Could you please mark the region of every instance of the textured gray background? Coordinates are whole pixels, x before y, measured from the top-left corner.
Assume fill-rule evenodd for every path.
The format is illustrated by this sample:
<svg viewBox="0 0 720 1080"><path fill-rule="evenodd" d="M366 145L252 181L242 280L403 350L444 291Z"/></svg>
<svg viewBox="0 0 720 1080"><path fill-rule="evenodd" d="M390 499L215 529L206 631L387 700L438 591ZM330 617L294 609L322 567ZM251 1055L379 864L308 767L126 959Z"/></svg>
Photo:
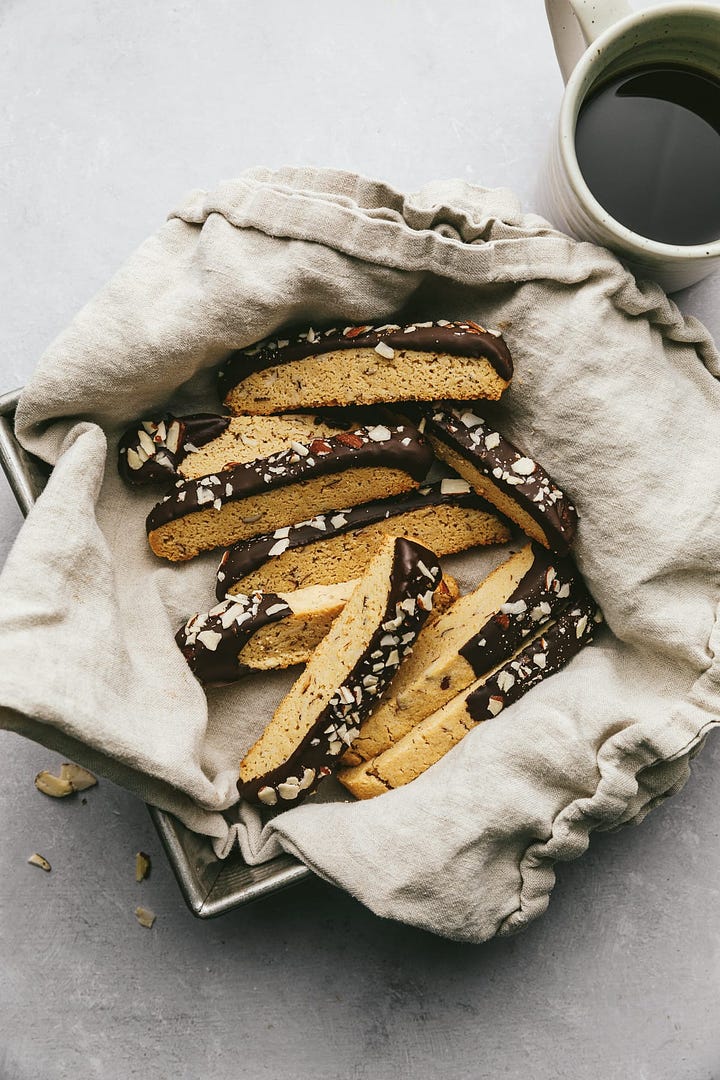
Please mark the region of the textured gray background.
<svg viewBox="0 0 720 1080"><path fill-rule="evenodd" d="M34 791L33 776L57 760L42 749L0 732L0 1080L149 1077L280 1078L529 1078L533 1080L719 1080L720 941L718 820L720 745L710 740L685 790L636 829L595 837L587 857L561 868L550 911L521 937L474 948L450 944L376 918L342 893L316 881L211 923L195 922L184 907L142 804L107 783L89 792L87 803L56 803ZM487 186L510 185L532 206L535 179L562 90L540 0L343 2L335 0L177 0L108 2L0 0L0 66L2 214L0 392L21 384L50 340L187 190L213 184L254 164L327 164L366 172L410 190L435 177L460 176ZM681 307L720 332L719 276L677 296ZM21 525L12 496L0 477L0 563ZM136 886L132 855L140 846L155 856L151 880ZM152 932L137 926L132 909L141 901L159 914ZM36 849L53 862L51 876L25 864Z"/></svg>

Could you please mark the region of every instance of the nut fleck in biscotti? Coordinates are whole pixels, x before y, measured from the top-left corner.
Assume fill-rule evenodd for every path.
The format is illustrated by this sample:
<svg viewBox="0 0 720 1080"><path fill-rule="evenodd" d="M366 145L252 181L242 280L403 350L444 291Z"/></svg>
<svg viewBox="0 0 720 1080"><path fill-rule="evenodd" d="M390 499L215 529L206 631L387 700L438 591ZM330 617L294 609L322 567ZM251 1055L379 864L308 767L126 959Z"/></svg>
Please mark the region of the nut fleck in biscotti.
<svg viewBox="0 0 720 1080"><path fill-rule="evenodd" d="M205 686L228 685L255 671L278 669L307 662L342 610L357 584L354 580L325 586L314 586L286 593L258 593L230 597L207 612L193 615L176 634L176 641L194 675ZM446 574L435 591L430 621L448 608L460 596L456 580Z"/></svg>
<svg viewBox="0 0 720 1080"><path fill-rule="evenodd" d="M578 576L570 560L554 557L538 545L529 544L498 567L472 592L462 597L431 626L426 625L419 637L412 655L403 665L388 694L362 726L358 736L344 758L344 764L355 764L381 753L404 736L418 723L465 689L479 677L515 652L525 638L551 619L566 605Z"/></svg>
<svg viewBox="0 0 720 1080"><path fill-rule="evenodd" d="M369 798L409 783L441 758L479 723L490 720L519 699L538 682L557 672L591 640L602 617L588 593L582 591L580 597L574 596L569 607L521 648L514 656L472 684L469 688L413 727L406 736L382 753L359 765L338 771L337 777L349 791L360 799Z"/></svg>
<svg viewBox="0 0 720 1080"><path fill-rule="evenodd" d="M302 588L312 584L329 584L357 577L364 572L385 535L408 535L441 556L458 552L473 546L504 543L511 537L506 524L499 520L493 508L473 491L467 482L458 478L449 478L393 498L377 500L355 507L333 510L282 530L264 534L235 544L225 552L217 574L217 597L260 589L284 590Z"/></svg>
<svg viewBox="0 0 720 1080"><path fill-rule="evenodd" d="M479 398L499 399L511 380L513 368L510 353L499 331L487 330L468 320L438 322L352 326L274 336L233 354L221 369L219 379L221 396L232 413L272 414L307 408L445 399L472 400Z"/></svg>
<svg viewBox="0 0 720 1080"><path fill-rule="evenodd" d="M266 728L241 763L238 787L241 798L271 806L285 802L294 802L311 792L322 778L330 773L344 749L351 745L365 716L387 687L432 610L433 594L441 578L441 568L433 553L406 538L387 538L340 614Z"/></svg>
<svg viewBox="0 0 720 1080"><path fill-rule="evenodd" d="M287 450L198 479L177 481L175 488L150 512L146 524L150 546L156 555L175 561L184 561L204 551L288 526L337 506L354 504L374 498L400 494L414 488L424 478L434 459L428 444L411 425L389 427L382 425L358 429L308 443L294 443Z"/></svg>
<svg viewBox="0 0 720 1080"><path fill-rule="evenodd" d="M118 449L118 470L125 481L132 486L144 485L161 480L167 482L173 477L198 478L275 453L288 447L293 442L309 442L316 438L326 438L347 429L353 423L327 422L322 418L310 415L294 414L270 417L258 416L223 416L209 413L181 416L166 413L159 417L140 420L130 427L121 438Z"/></svg>
<svg viewBox="0 0 720 1080"><path fill-rule="evenodd" d="M469 482L473 488L519 526L529 536L545 546L560 553L566 553L573 541L577 525L577 514L574 506L537 462L525 455L481 417L461 406L449 408L429 406L423 410L426 416L425 430L436 454Z"/></svg>

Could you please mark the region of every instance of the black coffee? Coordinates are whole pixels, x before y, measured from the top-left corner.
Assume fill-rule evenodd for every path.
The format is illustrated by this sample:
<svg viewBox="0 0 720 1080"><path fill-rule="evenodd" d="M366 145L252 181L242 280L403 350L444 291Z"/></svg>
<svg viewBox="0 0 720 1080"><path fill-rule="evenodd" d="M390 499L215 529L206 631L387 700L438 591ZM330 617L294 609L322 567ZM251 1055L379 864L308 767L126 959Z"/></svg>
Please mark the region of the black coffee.
<svg viewBox="0 0 720 1080"><path fill-rule="evenodd" d="M638 234L658 241L680 245L697 245L720 238L720 81L687 67L654 65L636 68L598 88L584 103L579 115L575 138L577 158L585 180L596 199L618 221Z"/></svg>

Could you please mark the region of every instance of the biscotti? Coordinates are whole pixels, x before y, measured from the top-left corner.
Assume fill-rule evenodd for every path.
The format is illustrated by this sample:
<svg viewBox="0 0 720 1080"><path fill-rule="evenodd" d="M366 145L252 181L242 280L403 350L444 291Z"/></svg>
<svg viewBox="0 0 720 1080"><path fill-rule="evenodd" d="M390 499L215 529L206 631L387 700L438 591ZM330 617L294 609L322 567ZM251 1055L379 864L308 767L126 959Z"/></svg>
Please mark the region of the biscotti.
<svg viewBox="0 0 720 1080"><path fill-rule="evenodd" d="M311 792L336 764L343 750L350 746L371 706L380 698L432 610L433 594L441 578L441 568L433 553L406 538L387 538L347 603L263 733L242 761L238 788L241 798L271 806L284 802L294 802Z"/></svg>
<svg viewBox="0 0 720 1080"><path fill-rule="evenodd" d="M156 554L172 561L185 561L201 552L288 526L339 505L353 505L370 499L400 494L418 486L434 460L428 444L412 425L380 426L358 429L308 443L294 443L287 450L198 479L178 481L170 493L150 512L146 524L150 546Z"/></svg>
<svg viewBox="0 0 720 1080"><path fill-rule="evenodd" d="M254 670L268 670L305 662L345 605L356 583L350 581L330 586L319 586L284 594L257 592L251 595L241 594L222 602L208 612L193 615L176 634L176 642L196 677L205 686L217 686L232 683Z"/></svg>
<svg viewBox="0 0 720 1080"><path fill-rule="evenodd" d="M217 597L260 589L284 590L302 588L312 584L329 584L357 577L363 573L383 537L389 535L409 536L428 547L440 556L458 552L474 546L504 543L509 540L510 534L505 522L500 520L491 506L474 492L465 480L448 478L393 498L377 500L355 507L333 510L279 531L267 533L235 544L224 553L217 575Z"/></svg>
<svg viewBox="0 0 720 1080"><path fill-rule="evenodd" d="M519 526L529 536L545 546L560 553L566 553L574 539L577 523L577 513L571 502L555 484L539 463L524 454L475 412L459 407L428 407L423 407L426 420L425 429L436 454L469 482L473 488Z"/></svg>
<svg viewBox="0 0 720 1080"><path fill-rule="evenodd" d="M118 470L125 481L133 486L182 477L189 479L198 478L275 453L288 447L294 442L309 442L316 438L327 438L352 426L350 418L329 424L320 416L293 414L272 417L258 416L223 416L215 414L200 414L181 416L166 413L159 417L140 420L125 432L118 446Z"/></svg>
<svg viewBox="0 0 720 1080"><path fill-rule="evenodd" d="M179 475L179 467L186 457L207 444L218 441L227 430L233 418L209 413L192 414L180 417L165 413L156 417L139 420L125 431L118 444L118 470L124 481L133 487L168 480Z"/></svg>
<svg viewBox="0 0 720 1080"><path fill-rule="evenodd" d="M347 581L327 586L314 586L286 593L267 593L241 594L223 601L208 612L193 615L176 634L176 642L197 679L205 686L228 685L255 671L278 669L306 662L345 605L357 582ZM430 621L448 608L459 596L457 581L445 574L435 590Z"/></svg>
<svg viewBox="0 0 720 1080"><path fill-rule="evenodd" d="M270 414L324 406L362 405L409 400L421 401L451 398L460 400L499 399L511 380L513 367L510 353L498 330L487 330L468 320L454 321L441 320L433 322L336 327L274 336L233 354L221 369L219 380L221 397L232 413Z"/></svg>
<svg viewBox="0 0 720 1080"><path fill-rule="evenodd" d="M409 783L441 758L479 723L490 720L519 699L538 682L558 671L591 640L602 617L588 592L582 592L579 599L574 596L569 607L552 623L542 629L512 657L470 685L468 689L451 700L411 729L407 735L384 752L356 766L338 771L338 780L359 799L369 798Z"/></svg>
<svg viewBox="0 0 720 1080"><path fill-rule="evenodd" d="M388 694L362 726L358 736L344 758L344 764L355 764L381 753L404 736L418 723L465 689L481 675L512 655L525 638L551 619L566 605L578 577L576 569L568 559L554 557L537 544L529 544L498 567L472 592L462 597L434 624L423 629L412 654L403 665Z"/></svg>

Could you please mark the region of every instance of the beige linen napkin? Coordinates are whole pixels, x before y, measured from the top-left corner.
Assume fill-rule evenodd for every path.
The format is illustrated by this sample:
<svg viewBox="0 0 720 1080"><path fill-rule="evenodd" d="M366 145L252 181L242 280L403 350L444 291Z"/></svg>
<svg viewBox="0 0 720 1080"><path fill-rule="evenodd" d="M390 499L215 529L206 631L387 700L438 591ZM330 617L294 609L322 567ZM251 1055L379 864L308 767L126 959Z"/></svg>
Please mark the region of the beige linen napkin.
<svg viewBox="0 0 720 1080"><path fill-rule="evenodd" d="M681 786L704 735L720 721L720 506L718 354L702 325L683 317L657 286L637 283L607 251L568 239L534 216L521 214L513 195L456 182L435 184L407 197L377 182L330 170L253 171L211 193L193 192L50 347L24 393L16 420L24 447L55 465L49 484L23 528L0 579L0 722L100 771L211 838L220 857L237 842L252 863L285 849L380 913L470 942L519 929L546 907L555 860L575 857L586 848L590 831L635 820ZM266 720L291 676L267 676L204 695L174 645L173 632L186 614L212 604L216 557L206 556L182 566L163 565L147 549L143 522L155 496L123 489L114 468L116 437L126 423L171 401L180 409L217 406L211 369L228 353L289 322L385 320L401 311L414 318L467 317L502 329L516 361L516 377L501 404L488 409L503 431L545 466L579 505L578 562L606 616L607 628L562 672L477 730L416 782L365 804L353 803L330 786L323 797L263 822L255 809L242 806L238 825L222 814L235 803L237 762ZM488 552L448 562L469 586L504 553Z"/></svg>

